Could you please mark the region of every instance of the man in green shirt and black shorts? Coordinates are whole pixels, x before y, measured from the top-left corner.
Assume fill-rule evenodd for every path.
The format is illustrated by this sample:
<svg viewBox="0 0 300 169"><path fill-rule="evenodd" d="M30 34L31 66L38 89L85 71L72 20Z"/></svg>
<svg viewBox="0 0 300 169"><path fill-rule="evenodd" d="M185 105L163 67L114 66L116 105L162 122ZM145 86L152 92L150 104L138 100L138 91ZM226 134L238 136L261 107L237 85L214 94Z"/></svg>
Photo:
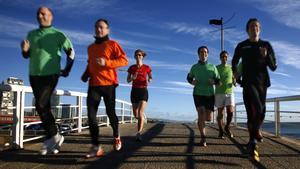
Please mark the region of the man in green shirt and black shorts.
<svg viewBox="0 0 300 169"><path fill-rule="evenodd" d="M40 151L41 155L45 155L48 153L57 153L64 140L64 137L58 133L54 118L51 112L50 98L58 82L59 76L67 77L73 64L74 56L74 50L71 42L64 34L52 26L53 14L50 8L44 7L40 7L37 12L37 19L39 23L39 28L29 32L26 39L21 42L22 54L24 58L29 58L29 78L35 100L35 106L46 132L46 139ZM61 53L62 48L67 56L67 60L65 68L62 70L60 69Z"/></svg>
<svg viewBox="0 0 300 169"><path fill-rule="evenodd" d="M234 100L233 86L235 85L235 79L234 79L231 66L227 64L228 55L228 51L221 51L220 56L221 64L216 66L218 71L220 75L220 84L216 86L215 97L215 105L218 109L217 122L218 122L219 130L219 138L223 138L224 133L223 128L223 124L224 108L226 107L227 116L226 121L227 119L224 129L226 133L229 138L232 138L233 136L232 132L230 130L230 124L232 120L234 108L235 101Z"/></svg>
<svg viewBox="0 0 300 169"><path fill-rule="evenodd" d="M193 94L194 102L198 115L198 125L201 137L200 145L205 147L207 146L206 142L205 129L205 121L211 121L211 115L214 110L214 96L215 92L214 89L214 85L218 85L220 80L219 74L215 65L211 64L207 62L208 58L208 49L205 45L198 48L198 55L199 59L198 63L193 65L187 77L187 81L194 86Z"/></svg>

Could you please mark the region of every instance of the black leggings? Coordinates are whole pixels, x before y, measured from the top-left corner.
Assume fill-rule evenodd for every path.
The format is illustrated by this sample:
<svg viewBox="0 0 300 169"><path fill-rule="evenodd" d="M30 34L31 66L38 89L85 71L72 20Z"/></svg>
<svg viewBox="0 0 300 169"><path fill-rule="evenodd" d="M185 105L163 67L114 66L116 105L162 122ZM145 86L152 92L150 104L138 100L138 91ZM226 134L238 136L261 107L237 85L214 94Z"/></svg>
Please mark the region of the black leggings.
<svg viewBox="0 0 300 169"><path fill-rule="evenodd" d="M115 111L115 102L116 88L115 84L110 86L100 86L92 87L94 86L89 86L88 90L87 103L88 114L89 124L89 128L92 139L92 144L98 146L99 144L98 139L99 131L97 119L96 117L99 105L102 97L104 98L104 102L106 109L106 114L107 114L113 130L113 134L114 138L119 137L119 132L118 125L119 121Z"/></svg>
<svg viewBox="0 0 300 169"><path fill-rule="evenodd" d="M32 88L35 99L35 104L36 110L38 113L42 122L44 128L46 132L46 139L48 139L57 134L57 128L55 124L55 120L54 117L51 112L51 106L50 102L51 96L58 82L58 75L50 75L48 76L31 76L29 77L31 86Z"/></svg>
<svg viewBox="0 0 300 169"><path fill-rule="evenodd" d="M263 86L255 85L248 85L243 87L243 98L247 113L247 117L248 121L247 122L250 138L250 140L254 140L262 124L265 117L266 110L266 106L265 101L266 103L266 98L267 88Z"/></svg>

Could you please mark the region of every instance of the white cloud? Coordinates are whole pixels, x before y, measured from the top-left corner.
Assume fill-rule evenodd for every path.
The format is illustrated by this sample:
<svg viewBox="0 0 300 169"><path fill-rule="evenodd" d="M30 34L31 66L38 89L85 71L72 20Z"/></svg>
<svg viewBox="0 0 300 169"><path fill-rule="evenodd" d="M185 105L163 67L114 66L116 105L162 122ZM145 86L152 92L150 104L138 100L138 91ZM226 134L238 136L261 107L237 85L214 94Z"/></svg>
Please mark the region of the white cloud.
<svg viewBox="0 0 300 169"><path fill-rule="evenodd" d="M217 34L212 34L213 28L209 27L202 26L198 26L190 25L186 23L177 23L174 22L170 23L166 23L166 26L162 27L164 28L172 30L176 32L177 33L181 33L195 36L204 37L208 37L212 40L216 40L219 39L219 35L218 37ZM208 34L212 36L207 36Z"/></svg>
<svg viewBox="0 0 300 169"><path fill-rule="evenodd" d="M264 12L265 12L269 13L272 17L273 18L279 22L291 27L295 28L300 29L300 1L298 0L287 0L281 1L283 0L270 0L266 1L256 0L248 0L246 1L254 5L255 7Z"/></svg>
<svg viewBox="0 0 300 169"><path fill-rule="evenodd" d="M146 63L152 67L156 67L162 69L169 69L183 71L189 71L191 66L192 65L186 64L181 64L173 63L158 61L151 60L147 60Z"/></svg>
<svg viewBox="0 0 300 169"><path fill-rule="evenodd" d="M140 38L152 39L159 40L168 40L169 38L162 36L155 35L151 34L149 34L138 32L133 32L121 30L118 30L118 32L122 32L126 34Z"/></svg>
<svg viewBox="0 0 300 169"><path fill-rule="evenodd" d="M276 71L271 73L274 74L280 75L286 77L291 77L289 74L281 72Z"/></svg>
<svg viewBox="0 0 300 169"><path fill-rule="evenodd" d="M114 6L117 1L118 0L83 0L85 1L79 0L54 0L50 1L30 0L31 1L17 0L12 1L10 0L2 0L1 3L6 3L10 5L15 6L22 8L27 8L37 10L37 8L41 6L45 6L49 7L53 10L56 11L72 13L81 15L82 13L86 13L90 14L97 13L100 11L103 13L109 6L111 10L113 6Z"/></svg>
<svg viewBox="0 0 300 169"><path fill-rule="evenodd" d="M179 23L173 22L171 23L166 23L166 26L162 28L173 30L177 33L179 33L186 34L203 38L210 41L220 40L220 35L219 33L215 33L217 30L218 32L220 31L215 29L215 28L207 26L197 26L185 23ZM243 39L247 38L247 36L245 32L240 31L236 29L225 29L224 31L225 41L227 41L232 44L236 45L237 43Z"/></svg>
<svg viewBox="0 0 300 169"><path fill-rule="evenodd" d="M298 69L300 69L300 46L288 42L282 41L272 41L272 45L275 51L277 58L280 62L285 64L288 65L292 66Z"/></svg>
<svg viewBox="0 0 300 169"><path fill-rule="evenodd" d="M147 87L149 88L156 89L160 90L164 92L179 94L191 95L193 93L193 89L191 88L175 87L162 87L152 86Z"/></svg>
<svg viewBox="0 0 300 169"><path fill-rule="evenodd" d="M167 81L163 82L163 83L172 85L182 87L190 88L194 87L190 84L186 82L176 81Z"/></svg>
<svg viewBox="0 0 300 169"><path fill-rule="evenodd" d="M0 16L0 24L1 22L0 29L0 34L8 35L8 36L16 38L25 38L28 31L29 31L38 27L38 25L21 21L15 18L5 16L1 15Z"/></svg>
<svg viewBox="0 0 300 169"><path fill-rule="evenodd" d="M1 39L0 42L0 47L16 48L20 49L20 41L7 39ZM21 53L21 50L20 51Z"/></svg>

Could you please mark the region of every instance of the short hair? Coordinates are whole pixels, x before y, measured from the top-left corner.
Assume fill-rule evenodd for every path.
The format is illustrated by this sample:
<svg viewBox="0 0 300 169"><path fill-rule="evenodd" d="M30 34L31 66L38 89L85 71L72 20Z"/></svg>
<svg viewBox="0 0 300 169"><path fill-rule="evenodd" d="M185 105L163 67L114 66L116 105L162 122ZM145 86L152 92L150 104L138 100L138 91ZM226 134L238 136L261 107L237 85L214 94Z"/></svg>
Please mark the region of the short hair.
<svg viewBox="0 0 300 169"><path fill-rule="evenodd" d="M40 6L37 11L37 15L42 8L46 8L51 14L53 17L53 12L51 8L44 6Z"/></svg>
<svg viewBox="0 0 300 169"><path fill-rule="evenodd" d="M208 53L209 53L208 47L206 46L201 46L199 47L197 52L199 53L197 54L200 54L200 50L206 48Z"/></svg>
<svg viewBox="0 0 300 169"><path fill-rule="evenodd" d="M137 51L136 49L134 53L135 55L140 52L140 54L141 52L144 58L147 54L146 53L146 52L140 49L137 49Z"/></svg>
<svg viewBox="0 0 300 169"><path fill-rule="evenodd" d="M108 27L109 29L109 22L105 19L102 18L98 19L95 23L95 28L97 24L97 23L101 22L101 21L105 23Z"/></svg>
<svg viewBox="0 0 300 169"><path fill-rule="evenodd" d="M223 54L227 54L228 56L228 52L225 50L224 50L220 52L220 58L221 58Z"/></svg>
<svg viewBox="0 0 300 169"><path fill-rule="evenodd" d="M258 19L256 18L250 18L247 23L246 26L246 31L247 33L251 22L256 22L260 23Z"/></svg>

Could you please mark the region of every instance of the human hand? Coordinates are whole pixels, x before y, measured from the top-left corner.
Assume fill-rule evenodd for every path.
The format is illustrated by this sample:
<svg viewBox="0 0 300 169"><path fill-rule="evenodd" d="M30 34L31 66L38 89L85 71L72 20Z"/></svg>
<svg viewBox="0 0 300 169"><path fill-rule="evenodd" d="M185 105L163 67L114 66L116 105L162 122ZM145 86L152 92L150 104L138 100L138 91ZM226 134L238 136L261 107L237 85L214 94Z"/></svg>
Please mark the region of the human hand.
<svg viewBox="0 0 300 169"><path fill-rule="evenodd" d="M265 47L259 47L260 52L261 56L265 58L267 55L267 48Z"/></svg>
<svg viewBox="0 0 300 169"><path fill-rule="evenodd" d="M21 47L22 51L26 53L27 52L28 52L30 48L30 44L29 40L26 39L21 42Z"/></svg>
<svg viewBox="0 0 300 169"><path fill-rule="evenodd" d="M195 79L192 81L192 85L194 85L194 87L197 83L197 81Z"/></svg>
<svg viewBox="0 0 300 169"><path fill-rule="evenodd" d="M84 75L81 76L81 79L84 83L88 81L89 77L89 76L86 72L82 74Z"/></svg>
<svg viewBox="0 0 300 169"><path fill-rule="evenodd" d="M96 58L96 63L97 61L98 65L103 66L105 66L105 59L102 57L98 57L100 58Z"/></svg>
<svg viewBox="0 0 300 169"><path fill-rule="evenodd" d="M208 79L208 81L210 85L214 85L215 83L216 82L212 79Z"/></svg>
<svg viewBox="0 0 300 169"><path fill-rule="evenodd" d="M60 71L60 76L67 77L69 74L69 72L64 69Z"/></svg>
<svg viewBox="0 0 300 169"><path fill-rule="evenodd" d="M241 75L237 72L236 72L232 75L234 75L234 79L239 79Z"/></svg>
<svg viewBox="0 0 300 169"><path fill-rule="evenodd" d="M132 75L132 80L135 80L137 78L138 72L136 72L136 73Z"/></svg>

